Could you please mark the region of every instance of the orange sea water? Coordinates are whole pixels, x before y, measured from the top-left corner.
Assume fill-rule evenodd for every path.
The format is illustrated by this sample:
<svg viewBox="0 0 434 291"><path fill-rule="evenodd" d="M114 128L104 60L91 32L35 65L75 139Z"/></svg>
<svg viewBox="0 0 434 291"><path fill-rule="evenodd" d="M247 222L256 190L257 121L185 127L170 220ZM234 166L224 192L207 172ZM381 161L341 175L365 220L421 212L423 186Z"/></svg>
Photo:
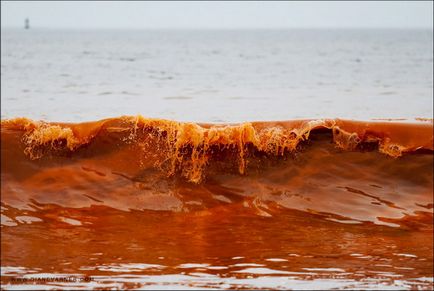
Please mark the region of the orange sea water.
<svg viewBox="0 0 434 291"><path fill-rule="evenodd" d="M433 289L433 124L430 120L408 123L385 121L362 122L336 119L259 122L236 124L199 124L126 116L85 123L47 123L24 119L3 120L1 124L1 253L2 287L73 288L225 288L319 289L330 288L397 289Z"/></svg>

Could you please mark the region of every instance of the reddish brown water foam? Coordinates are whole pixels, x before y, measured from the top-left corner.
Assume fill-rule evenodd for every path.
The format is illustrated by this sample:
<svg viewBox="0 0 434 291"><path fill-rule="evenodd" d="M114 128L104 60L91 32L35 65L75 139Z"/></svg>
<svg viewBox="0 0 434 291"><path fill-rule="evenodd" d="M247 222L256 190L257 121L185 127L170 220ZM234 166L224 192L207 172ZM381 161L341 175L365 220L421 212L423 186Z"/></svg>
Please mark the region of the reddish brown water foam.
<svg viewBox="0 0 434 291"><path fill-rule="evenodd" d="M19 283L72 287L72 283L31 281L32 276L91 276L93 281L77 283L77 287L143 288L147 286L246 288L293 288L304 286L319 288L326 286L341 288L391 286L402 288L432 288L433 266L433 123L362 122L343 120L303 120L222 125L183 123L139 117L114 118L95 122L75 124L38 122L26 119L3 120L1 124L2 262L2 285L17 284L17 278L27 279Z"/></svg>

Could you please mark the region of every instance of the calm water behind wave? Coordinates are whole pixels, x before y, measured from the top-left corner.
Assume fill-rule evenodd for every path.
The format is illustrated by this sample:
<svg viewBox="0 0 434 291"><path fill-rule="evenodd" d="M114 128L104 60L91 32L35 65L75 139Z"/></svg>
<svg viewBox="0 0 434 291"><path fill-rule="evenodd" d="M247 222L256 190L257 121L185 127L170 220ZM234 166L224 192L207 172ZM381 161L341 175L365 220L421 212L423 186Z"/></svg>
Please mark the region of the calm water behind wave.
<svg viewBox="0 0 434 291"><path fill-rule="evenodd" d="M32 29L28 31L22 30L2 29L1 44L2 118L23 116L54 121L75 121L92 120L125 114L189 121L218 122L238 122L254 120L284 120L298 118L315 118L334 117L359 119L432 117L433 71L433 38L431 30L275 30L199 31L97 30L89 31Z"/></svg>

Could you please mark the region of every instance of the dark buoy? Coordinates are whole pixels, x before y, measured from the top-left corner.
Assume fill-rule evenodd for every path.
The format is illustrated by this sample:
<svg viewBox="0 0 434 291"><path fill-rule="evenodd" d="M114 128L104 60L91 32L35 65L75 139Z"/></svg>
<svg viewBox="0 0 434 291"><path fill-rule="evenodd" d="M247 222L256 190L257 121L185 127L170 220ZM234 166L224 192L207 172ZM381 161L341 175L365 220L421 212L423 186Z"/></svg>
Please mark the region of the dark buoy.
<svg viewBox="0 0 434 291"><path fill-rule="evenodd" d="M25 29L29 29L30 27L29 23L29 19L27 17L25 20Z"/></svg>

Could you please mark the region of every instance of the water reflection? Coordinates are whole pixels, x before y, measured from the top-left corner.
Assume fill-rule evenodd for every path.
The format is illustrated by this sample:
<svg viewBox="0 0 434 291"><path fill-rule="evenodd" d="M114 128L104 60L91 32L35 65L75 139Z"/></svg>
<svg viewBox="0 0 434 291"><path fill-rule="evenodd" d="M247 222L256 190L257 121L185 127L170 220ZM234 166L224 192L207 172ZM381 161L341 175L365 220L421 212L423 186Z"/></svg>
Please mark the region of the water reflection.
<svg viewBox="0 0 434 291"><path fill-rule="evenodd" d="M181 289L185 290L206 289L264 289L301 289L312 290L337 289L379 289L383 290L410 289L418 288L429 289L432 285L433 278L425 277L406 279L396 279L402 276L389 272L377 272L366 278L355 278L339 269L328 269L325 276L320 273L325 269L317 269L321 272L313 273L274 271L265 267L258 271L248 272L236 272L241 274L224 275L201 272L145 275L141 274L130 274L137 271L136 264L129 269L126 265L124 270L118 270L118 274L88 276L84 274L68 273L36 273L32 270L27 270L22 267L15 268L7 267L2 267L2 287L8 290L15 290L17 286L12 284L18 274L23 284L18 287L28 289L65 288L86 290L92 288L128 289L133 288L156 290L157 289Z"/></svg>
<svg viewBox="0 0 434 291"><path fill-rule="evenodd" d="M205 216L198 213L175 213L156 211L126 212L105 207L74 209L74 217L78 217L82 224L70 224L58 221L57 217L66 217L71 209L52 206L49 213L40 210L33 214L41 220L12 226L2 225L2 285L5 289L26 288L29 283L35 288L51 286L86 289L93 287L126 289L131 288L151 289L164 288L248 288L297 288L317 289L332 288L374 288L387 289L430 288L432 284L432 233L428 231L411 231L399 228L368 224L355 225L338 223L325 220L320 216L288 210L268 217L245 215L242 204L228 212L210 208ZM92 282L56 282L22 281L17 285L15 278L36 278L60 276L92 277ZM13 207L4 205L9 217L15 217L11 214Z"/></svg>

